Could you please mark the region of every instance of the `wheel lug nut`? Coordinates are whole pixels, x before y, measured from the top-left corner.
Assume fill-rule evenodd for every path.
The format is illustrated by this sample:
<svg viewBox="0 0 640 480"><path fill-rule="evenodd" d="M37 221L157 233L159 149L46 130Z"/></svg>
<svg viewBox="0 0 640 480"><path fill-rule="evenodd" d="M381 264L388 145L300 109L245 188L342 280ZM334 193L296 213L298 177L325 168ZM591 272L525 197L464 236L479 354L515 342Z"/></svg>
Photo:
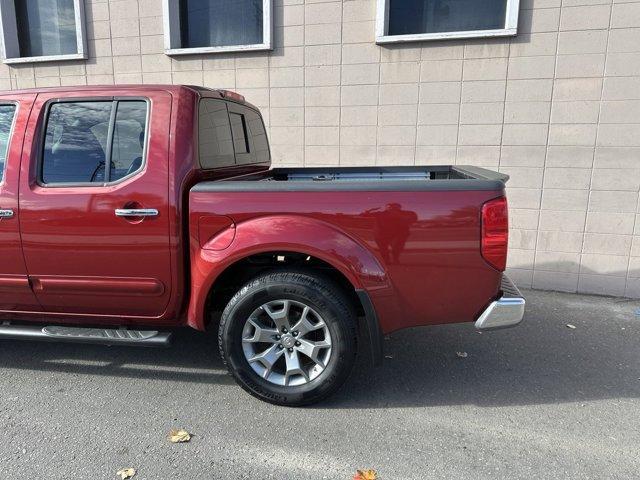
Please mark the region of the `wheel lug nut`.
<svg viewBox="0 0 640 480"><path fill-rule="evenodd" d="M293 352L293 348L288 348L288 350L289 352Z"/></svg>
<svg viewBox="0 0 640 480"><path fill-rule="evenodd" d="M293 334L294 338L296 336L298 336L299 332L298 331L294 331Z"/></svg>
<svg viewBox="0 0 640 480"><path fill-rule="evenodd" d="M302 344L298 341L296 341L295 344L296 346L300 346Z"/></svg>
<svg viewBox="0 0 640 480"><path fill-rule="evenodd" d="M282 329L282 332L286 334L287 332L287 330L284 326Z"/></svg>
<svg viewBox="0 0 640 480"><path fill-rule="evenodd" d="M281 336L280 335L276 335L276 340L280 340L281 338Z"/></svg>
<svg viewBox="0 0 640 480"><path fill-rule="evenodd" d="M283 347L280 343L278 346L278 349L283 349Z"/></svg>

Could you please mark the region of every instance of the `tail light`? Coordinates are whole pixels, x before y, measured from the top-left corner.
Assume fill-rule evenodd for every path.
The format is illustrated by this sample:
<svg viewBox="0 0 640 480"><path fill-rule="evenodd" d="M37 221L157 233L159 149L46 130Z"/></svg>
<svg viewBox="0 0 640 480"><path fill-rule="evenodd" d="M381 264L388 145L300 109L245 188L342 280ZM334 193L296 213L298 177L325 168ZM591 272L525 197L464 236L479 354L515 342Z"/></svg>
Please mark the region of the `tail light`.
<svg viewBox="0 0 640 480"><path fill-rule="evenodd" d="M506 267L506 263L508 244L508 209L506 197L499 197L485 203L482 208L482 225L481 252L484 259L492 266L500 271L504 271Z"/></svg>

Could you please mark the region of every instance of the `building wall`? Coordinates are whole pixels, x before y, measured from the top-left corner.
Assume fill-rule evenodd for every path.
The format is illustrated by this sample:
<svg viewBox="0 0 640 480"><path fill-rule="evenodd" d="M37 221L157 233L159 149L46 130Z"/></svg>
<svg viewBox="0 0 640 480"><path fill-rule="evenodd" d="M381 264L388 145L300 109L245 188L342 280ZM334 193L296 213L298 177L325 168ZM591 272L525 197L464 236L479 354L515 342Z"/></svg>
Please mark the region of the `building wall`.
<svg viewBox="0 0 640 480"><path fill-rule="evenodd" d="M162 0L86 0L86 14L90 60L0 68L0 85L6 89L60 85L128 83L186 83L237 90L262 109L268 126L276 166L474 164L511 174L508 191L511 210L510 272L521 286L640 297L640 0L521 0L519 35L512 39L428 42L381 47L374 43L375 0L274 0L275 48L272 52L169 57L163 53Z"/></svg>

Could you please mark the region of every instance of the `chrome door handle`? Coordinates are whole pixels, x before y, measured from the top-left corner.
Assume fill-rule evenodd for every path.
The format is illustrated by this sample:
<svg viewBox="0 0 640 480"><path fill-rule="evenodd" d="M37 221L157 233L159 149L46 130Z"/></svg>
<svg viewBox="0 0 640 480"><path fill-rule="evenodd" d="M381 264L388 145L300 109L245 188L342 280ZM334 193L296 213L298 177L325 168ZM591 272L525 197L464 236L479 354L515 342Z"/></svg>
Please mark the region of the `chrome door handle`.
<svg viewBox="0 0 640 480"><path fill-rule="evenodd" d="M10 209L0 209L0 219L5 218L12 218L14 215L14 211Z"/></svg>
<svg viewBox="0 0 640 480"><path fill-rule="evenodd" d="M114 214L118 217L154 217L159 215L158 209L116 209Z"/></svg>

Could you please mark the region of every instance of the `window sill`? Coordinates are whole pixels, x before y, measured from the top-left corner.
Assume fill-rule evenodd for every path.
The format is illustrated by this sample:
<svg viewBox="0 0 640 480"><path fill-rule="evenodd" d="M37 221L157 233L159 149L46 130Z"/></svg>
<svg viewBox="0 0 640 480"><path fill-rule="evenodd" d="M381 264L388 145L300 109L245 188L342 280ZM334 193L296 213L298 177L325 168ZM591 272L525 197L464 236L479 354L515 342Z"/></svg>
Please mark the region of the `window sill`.
<svg viewBox="0 0 640 480"><path fill-rule="evenodd" d="M377 44L386 44L425 41L431 41L451 39L480 38L515 36L517 35L517 29L482 30L453 32L430 33L420 34L396 35L387 35L377 36L376 41Z"/></svg>
<svg viewBox="0 0 640 480"><path fill-rule="evenodd" d="M77 54L53 55L47 56L25 57L21 57L7 58L3 59L3 63L8 64L21 64L26 63L49 62L59 61L78 60L84 60L88 58L86 54L79 53Z"/></svg>
<svg viewBox="0 0 640 480"><path fill-rule="evenodd" d="M241 45L210 47L178 48L165 49L165 54L170 56L215 53L240 52L253 51L266 51L274 49L270 43L265 43L263 44Z"/></svg>

